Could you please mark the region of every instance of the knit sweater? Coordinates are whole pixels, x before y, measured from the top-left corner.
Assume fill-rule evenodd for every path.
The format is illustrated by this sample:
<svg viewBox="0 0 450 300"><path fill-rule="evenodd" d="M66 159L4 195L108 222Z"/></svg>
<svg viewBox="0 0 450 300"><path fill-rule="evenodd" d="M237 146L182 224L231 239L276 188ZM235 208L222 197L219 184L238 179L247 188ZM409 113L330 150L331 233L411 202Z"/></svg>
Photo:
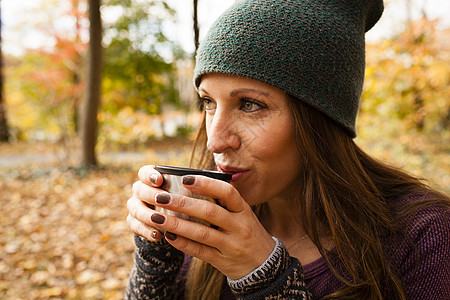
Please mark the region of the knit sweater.
<svg viewBox="0 0 450 300"><path fill-rule="evenodd" d="M429 207L421 210L407 227L403 238L396 237L386 240L386 253L394 270L399 276L407 299L427 300L438 299L450 299L450 210L439 207ZM258 283L258 290L252 289L254 285L250 282L239 290L232 289L224 283L221 299L319 299L337 290L342 284L333 274L322 258L312 263L302 266L296 258L290 257L284 248L286 255L280 255L278 266L284 266L280 269L274 270L266 270ZM136 236L135 240L136 244L135 263L130 276L130 280L126 292L125 299L183 299L183 275L191 260L164 241L157 243L152 243L141 237ZM342 266L337 256L330 254L331 263L338 268ZM276 278L270 275L276 273Z"/></svg>

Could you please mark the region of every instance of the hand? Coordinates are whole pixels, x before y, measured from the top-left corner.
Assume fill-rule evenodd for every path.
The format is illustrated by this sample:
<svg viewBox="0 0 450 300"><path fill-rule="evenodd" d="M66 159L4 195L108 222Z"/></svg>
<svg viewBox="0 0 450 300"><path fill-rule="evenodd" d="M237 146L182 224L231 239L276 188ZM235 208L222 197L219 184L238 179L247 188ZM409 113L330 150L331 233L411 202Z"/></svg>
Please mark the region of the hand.
<svg viewBox="0 0 450 300"><path fill-rule="evenodd" d="M127 205L129 212L127 219L127 223L131 230L136 234L146 238L150 241L156 242L160 241L163 235L153 224L151 221L151 216L157 212L153 209L155 205L155 195L165 191L159 188L163 182L163 178L159 172L155 170L153 166L144 166L139 171L138 176L140 180L134 183L132 190L133 196L128 200Z"/></svg>
<svg viewBox="0 0 450 300"><path fill-rule="evenodd" d="M208 262L219 270L226 276L232 279L237 279L248 274L262 264L274 248L275 243L254 214L250 207L231 184L221 181L202 176L187 176L194 181L184 186L195 193L209 196L219 200L222 206L206 201L169 193L153 187L162 184L162 176L150 167L142 167L139 173L140 180L133 187L133 196L128 203L130 226L136 233L148 238L150 233L157 228L167 231L166 238L171 245L188 254ZM147 207L144 203L155 205L201 219L218 227L217 229L157 212ZM151 174L158 174L156 184L152 184L150 180ZM163 199L169 197L168 204L157 203L158 199ZM158 240L159 235L151 240Z"/></svg>

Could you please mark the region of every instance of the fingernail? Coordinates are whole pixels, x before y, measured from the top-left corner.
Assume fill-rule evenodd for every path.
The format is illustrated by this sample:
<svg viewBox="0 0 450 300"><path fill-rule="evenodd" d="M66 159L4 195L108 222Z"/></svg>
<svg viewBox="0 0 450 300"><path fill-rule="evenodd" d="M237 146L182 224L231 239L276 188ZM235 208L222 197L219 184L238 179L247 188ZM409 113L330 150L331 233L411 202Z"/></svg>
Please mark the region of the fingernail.
<svg viewBox="0 0 450 300"><path fill-rule="evenodd" d="M155 185L156 185L158 179L158 175L154 173L153 172L150 176L150 182Z"/></svg>
<svg viewBox="0 0 450 300"><path fill-rule="evenodd" d="M151 219L154 223L161 224L163 224L165 220L165 217L159 214L155 214L157 213L153 214L152 213Z"/></svg>
<svg viewBox="0 0 450 300"><path fill-rule="evenodd" d="M165 232L165 237L170 240L173 241L177 238L177 235L169 232Z"/></svg>
<svg viewBox="0 0 450 300"><path fill-rule="evenodd" d="M152 232L151 235L152 239L156 239L157 235L158 232L156 230Z"/></svg>
<svg viewBox="0 0 450 300"><path fill-rule="evenodd" d="M183 176L182 179L182 183L185 185L192 185L194 183L195 179L195 177L191 176Z"/></svg>
<svg viewBox="0 0 450 300"><path fill-rule="evenodd" d="M155 198L156 202L159 204L168 204L170 201L170 196L168 194L162 193L158 193Z"/></svg>

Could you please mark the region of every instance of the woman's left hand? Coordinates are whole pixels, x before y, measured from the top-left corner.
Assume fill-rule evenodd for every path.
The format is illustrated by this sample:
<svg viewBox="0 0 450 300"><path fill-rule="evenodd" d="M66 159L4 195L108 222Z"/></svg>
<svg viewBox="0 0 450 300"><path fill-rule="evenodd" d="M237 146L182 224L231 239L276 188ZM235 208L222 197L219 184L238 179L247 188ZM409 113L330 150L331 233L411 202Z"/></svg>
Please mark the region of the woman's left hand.
<svg viewBox="0 0 450 300"><path fill-rule="evenodd" d="M171 245L187 254L196 257L209 263L231 279L238 279L248 274L262 264L274 249L275 242L260 222L250 207L231 184L221 181L202 176L189 176L193 182L185 187L195 193L212 197L218 199L222 206L210 202L179 195L162 193L171 196L168 204L159 204L156 196L156 205L174 211L204 220L218 227L218 229L178 218L173 216L165 215L162 224L154 224L154 226L167 231L166 238Z"/></svg>

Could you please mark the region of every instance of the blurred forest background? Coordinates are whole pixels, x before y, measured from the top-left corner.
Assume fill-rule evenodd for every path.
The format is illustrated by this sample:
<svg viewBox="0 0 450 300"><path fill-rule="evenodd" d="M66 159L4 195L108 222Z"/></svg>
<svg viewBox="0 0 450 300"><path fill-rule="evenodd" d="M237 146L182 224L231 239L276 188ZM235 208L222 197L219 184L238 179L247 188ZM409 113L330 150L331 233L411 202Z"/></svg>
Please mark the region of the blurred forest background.
<svg viewBox="0 0 450 300"><path fill-rule="evenodd" d="M206 2L194 0L188 4L192 12L191 33L192 46L188 50L169 34L178 17L172 1L144 0L45 0L27 22L53 41L51 45L29 49L19 53L1 52L0 137L0 184L2 209L0 213L0 299L121 299L133 260L134 242L126 224L126 203L140 165L151 163L187 166L191 146L200 117L191 80L195 47L205 29L198 24L198 12ZM446 193L450 193L450 27L440 20L429 18L423 0L386 0L386 11L398 3L407 11L421 11L417 17L406 12L406 17L390 29L388 35L368 43L365 87L357 125L357 143L369 153L427 179L430 185ZM68 21L72 25L64 30Z"/></svg>

